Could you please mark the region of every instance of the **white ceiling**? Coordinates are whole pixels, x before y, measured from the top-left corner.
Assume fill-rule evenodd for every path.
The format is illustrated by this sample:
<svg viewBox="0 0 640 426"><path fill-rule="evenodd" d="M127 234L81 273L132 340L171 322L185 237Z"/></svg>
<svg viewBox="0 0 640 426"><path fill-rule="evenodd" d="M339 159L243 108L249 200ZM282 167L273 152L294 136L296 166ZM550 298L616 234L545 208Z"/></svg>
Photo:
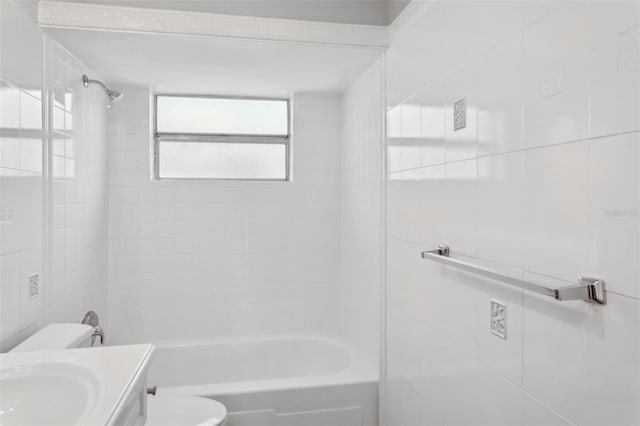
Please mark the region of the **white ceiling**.
<svg viewBox="0 0 640 426"><path fill-rule="evenodd" d="M384 25L390 24L410 0L62 0L83 3L95 3L116 6L120 6L188 11L235 15L304 20L353 24Z"/></svg>
<svg viewBox="0 0 640 426"><path fill-rule="evenodd" d="M381 53L378 49L281 42L268 42L205 37L57 29L48 29L51 35L114 87L135 86L148 86L157 92L170 93L198 93L232 95L280 96L295 92L314 91L342 91L361 74Z"/></svg>

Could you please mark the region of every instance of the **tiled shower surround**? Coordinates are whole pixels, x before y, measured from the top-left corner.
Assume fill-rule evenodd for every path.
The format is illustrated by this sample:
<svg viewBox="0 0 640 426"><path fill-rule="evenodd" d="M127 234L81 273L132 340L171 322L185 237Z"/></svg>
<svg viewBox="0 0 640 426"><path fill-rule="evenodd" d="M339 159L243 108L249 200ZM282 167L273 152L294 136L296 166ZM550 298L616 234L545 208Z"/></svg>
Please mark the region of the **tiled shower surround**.
<svg viewBox="0 0 640 426"><path fill-rule="evenodd" d="M118 343L183 338L221 337L280 333L337 332L339 319L338 291L339 163L341 133L340 96L329 94L301 94L293 96L292 137L292 182L150 181L149 128L149 103L151 99L148 90L129 88L124 100L111 110L115 115L110 125L111 257L110 315L113 340Z"/></svg>
<svg viewBox="0 0 640 426"><path fill-rule="evenodd" d="M351 340L371 361L378 362L381 273L381 188L383 111L381 92L383 65L379 60L345 95L332 93L299 93L292 96L292 182L151 181L149 107L152 96L146 88L125 88L126 98L110 111L110 271L110 326L112 342L123 343L157 340L293 333L340 333ZM373 260L377 267L368 267Z"/></svg>
<svg viewBox="0 0 640 426"><path fill-rule="evenodd" d="M95 87L85 88L82 83L83 73L98 79L96 72L89 69L58 43L48 38L45 40L47 67L47 83L49 94L49 113L51 117L49 164L51 238L50 236L51 263L50 280L47 287L45 311L45 322L79 322L88 310L99 312L102 325L107 323L108 263L108 183L107 111L102 90Z"/></svg>
<svg viewBox="0 0 640 426"><path fill-rule="evenodd" d="M639 2L486 2L437 1L409 6L387 54L388 134L386 399L382 401L387 425L503 425L516 426L589 425L640 425L640 215ZM476 263L551 286L573 285L581 275L604 278L609 291L607 306L556 301L419 258L421 251L436 249L441 242L450 245L454 256L466 255ZM506 305L506 341L490 332L491 298ZM454 104L463 99L466 105L466 127L454 131Z"/></svg>
<svg viewBox="0 0 640 426"><path fill-rule="evenodd" d="M380 58L348 89L343 98L343 138L341 142L341 168L340 273L340 330L366 357L377 363L379 359L380 335L380 310L382 286L382 275L384 270L383 235L384 226L382 180L384 144L384 111L382 107L384 100L384 58Z"/></svg>

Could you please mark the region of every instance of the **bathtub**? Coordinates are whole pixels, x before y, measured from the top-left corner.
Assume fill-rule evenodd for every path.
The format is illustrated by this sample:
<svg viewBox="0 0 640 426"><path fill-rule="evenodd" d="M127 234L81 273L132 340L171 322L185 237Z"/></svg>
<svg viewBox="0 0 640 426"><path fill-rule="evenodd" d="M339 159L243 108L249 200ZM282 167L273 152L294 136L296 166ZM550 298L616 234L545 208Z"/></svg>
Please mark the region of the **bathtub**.
<svg viewBox="0 0 640 426"><path fill-rule="evenodd" d="M229 412L229 426L251 425L255 426L306 425L351 426L375 426L377 422L377 367L340 339L329 337L287 335L283 336L251 338L155 342L157 349L148 377L149 386L158 386L158 395L197 395L215 399L226 405Z"/></svg>

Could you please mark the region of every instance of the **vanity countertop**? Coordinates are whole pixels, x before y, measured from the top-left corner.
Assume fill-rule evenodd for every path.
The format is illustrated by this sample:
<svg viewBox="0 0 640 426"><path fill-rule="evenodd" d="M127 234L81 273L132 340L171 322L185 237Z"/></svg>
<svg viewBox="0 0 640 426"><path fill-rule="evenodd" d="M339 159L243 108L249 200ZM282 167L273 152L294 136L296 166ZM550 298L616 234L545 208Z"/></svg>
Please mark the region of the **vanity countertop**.
<svg viewBox="0 0 640 426"><path fill-rule="evenodd" d="M144 413L145 405L144 396L139 395L146 385L146 373L156 347L150 344L111 346L47 351L21 352L0 354L0 392L1 398L0 423L4 425L19 424L38 424L40 414L45 424L110 425L121 421L126 410L131 410L131 401L137 401L136 409Z"/></svg>

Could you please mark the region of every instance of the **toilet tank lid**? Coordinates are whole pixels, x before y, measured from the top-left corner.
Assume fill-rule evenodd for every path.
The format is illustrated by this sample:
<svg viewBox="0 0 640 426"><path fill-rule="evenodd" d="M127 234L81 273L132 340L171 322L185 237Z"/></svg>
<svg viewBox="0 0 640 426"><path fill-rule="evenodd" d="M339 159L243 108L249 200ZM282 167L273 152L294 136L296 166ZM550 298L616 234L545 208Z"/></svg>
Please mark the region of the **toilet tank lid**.
<svg viewBox="0 0 640 426"><path fill-rule="evenodd" d="M63 323L54 323L46 326L28 338L14 348L9 352L25 352L47 350L65 349L77 347L85 341L92 335L94 331L93 327L85 324Z"/></svg>

